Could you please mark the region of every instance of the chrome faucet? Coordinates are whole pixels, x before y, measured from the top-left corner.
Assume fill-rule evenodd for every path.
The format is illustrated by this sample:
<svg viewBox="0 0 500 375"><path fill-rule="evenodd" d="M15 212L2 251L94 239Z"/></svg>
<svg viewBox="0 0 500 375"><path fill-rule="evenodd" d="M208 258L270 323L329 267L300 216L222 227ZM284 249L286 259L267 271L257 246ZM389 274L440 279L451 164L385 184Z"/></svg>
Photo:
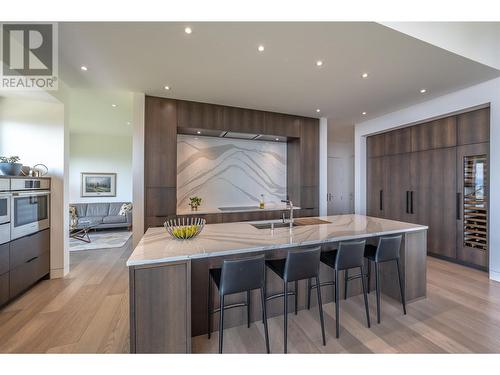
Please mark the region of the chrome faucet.
<svg viewBox="0 0 500 375"><path fill-rule="evenodd" d="M293 227L293 204L291 200L287 199L288 200L281 200L281 202L286 203L288 207L290 212L289 217L290 218L289 225L291 230Z"/></svg>

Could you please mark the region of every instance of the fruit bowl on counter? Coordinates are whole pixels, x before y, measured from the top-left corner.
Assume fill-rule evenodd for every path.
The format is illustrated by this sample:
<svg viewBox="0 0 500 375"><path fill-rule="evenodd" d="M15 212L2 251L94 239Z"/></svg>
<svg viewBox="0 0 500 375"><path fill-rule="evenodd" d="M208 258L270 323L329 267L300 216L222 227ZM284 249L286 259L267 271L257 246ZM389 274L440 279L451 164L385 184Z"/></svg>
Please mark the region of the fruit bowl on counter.
<svg viewBox="0 0 500 375"><path fill-rule="evenodd" d="M181 240L190 239L196 237L203 229L206 223L206 219L192 217L190 218L179 218L165 221L164 226L168 233L173 237L177 239L183 239Z"/></svg>

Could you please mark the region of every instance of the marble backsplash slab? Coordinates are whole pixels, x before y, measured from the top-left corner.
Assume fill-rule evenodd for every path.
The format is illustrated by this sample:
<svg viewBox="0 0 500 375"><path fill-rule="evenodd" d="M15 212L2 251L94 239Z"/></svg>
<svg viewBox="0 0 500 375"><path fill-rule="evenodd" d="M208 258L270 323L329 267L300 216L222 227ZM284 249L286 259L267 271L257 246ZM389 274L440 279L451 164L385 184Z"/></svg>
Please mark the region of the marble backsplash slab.
<svg viewBox="0 0 500 375"><path fill-rule="evenodd" d="M198 196L203 199L202 205L203 209L238 206L251 206L258 205L262 193L266 203L279 203L281 199L285 199L287 190L286 182L287 178L286 143L197 136L178 135L177 140L177 209L188 209L189 197Z"/></svg>

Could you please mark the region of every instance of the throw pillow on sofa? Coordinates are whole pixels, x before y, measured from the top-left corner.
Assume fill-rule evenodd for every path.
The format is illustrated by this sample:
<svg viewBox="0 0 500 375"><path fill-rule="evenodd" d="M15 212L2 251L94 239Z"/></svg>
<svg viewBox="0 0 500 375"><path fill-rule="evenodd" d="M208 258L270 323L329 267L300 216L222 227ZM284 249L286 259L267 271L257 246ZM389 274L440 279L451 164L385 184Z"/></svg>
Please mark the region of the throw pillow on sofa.
<svg viewBox="0 0 500 375"><path fill-rule="evenodd" d="M123 203L121 207L119 213L119 215L124 216L126 215L126 213L131 211L132 209L132 203Z"/></svg>

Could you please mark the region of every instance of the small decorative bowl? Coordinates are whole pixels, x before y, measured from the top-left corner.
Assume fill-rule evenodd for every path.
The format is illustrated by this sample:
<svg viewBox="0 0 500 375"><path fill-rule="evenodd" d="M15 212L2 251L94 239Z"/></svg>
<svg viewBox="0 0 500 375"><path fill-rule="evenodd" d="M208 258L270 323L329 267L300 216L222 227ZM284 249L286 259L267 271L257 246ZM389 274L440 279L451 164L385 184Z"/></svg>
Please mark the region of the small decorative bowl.
<svg viewBox="0 0 500 375"><path fill-rule="evenodd" d="M196 218L193 217L189 218L179 218L165 221L164 226L168 233L173 237L177 239L182 239L182 240L194 238L203 230L206 220L201 218Z"/></svg>

